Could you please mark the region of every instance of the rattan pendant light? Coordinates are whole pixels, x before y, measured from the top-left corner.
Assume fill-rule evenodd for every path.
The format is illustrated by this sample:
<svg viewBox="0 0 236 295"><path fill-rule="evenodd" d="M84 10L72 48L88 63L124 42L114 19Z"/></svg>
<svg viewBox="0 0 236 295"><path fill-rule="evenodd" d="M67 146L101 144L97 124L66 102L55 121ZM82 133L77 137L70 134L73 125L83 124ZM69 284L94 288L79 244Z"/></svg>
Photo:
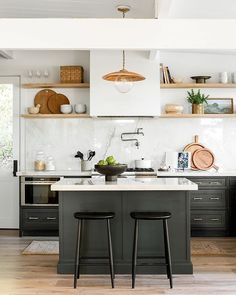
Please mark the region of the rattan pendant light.
<svg viewBox="0 0 236 295"><path fill-rule="evenodd" d="M124 50L122 51L123 57L123 65L121 70L114 72L109 73L103 76L103 79L108 81L115 82L115 85L118 91L125 93L131 90L133 86L133 82L137 82L140 81L145 80L145 77L137 73L133 72L131 72L125 69L125 65L126 59L125 52ZM123 14L123 18L125 18L125 14L129 11L130 11L130 7L128 6L119 6L118 5L117 10Z"/></svg>

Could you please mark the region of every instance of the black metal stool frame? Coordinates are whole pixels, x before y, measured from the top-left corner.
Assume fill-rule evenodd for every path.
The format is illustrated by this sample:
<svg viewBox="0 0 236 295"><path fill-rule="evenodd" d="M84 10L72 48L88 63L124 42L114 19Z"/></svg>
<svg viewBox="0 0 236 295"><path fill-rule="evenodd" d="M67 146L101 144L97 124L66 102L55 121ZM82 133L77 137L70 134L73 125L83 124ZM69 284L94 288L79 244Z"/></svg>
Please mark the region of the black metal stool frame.
<svg viewBox="0 0 236 295"><path fill-rule="evenodd" d="M74 288L77 288L77 279L79 279L80 275L80 265L81 259L80 252L81 254L82 234L82 230L84 226L84 220L106 220L107 222L107 231L108 239L109 265L110 269L111 283L113 289L114 287L114 278L115 280L114 265L113 255L112 244L111 234L110 223L110 218L82 218L77 218L78 220L78 226L76 244L75 262L74 269ZM100 259L105 257L92 257L92 259ZM89 259L89 256L85 258Z"/></svg>
<svg viewBox="0 0 236 295"><path fill-rule="evenodd" d="M168 230L167 218L160 218L156 220L163 220L164 243L165 251L165 256L146 257L145 258L165 258L165 263L153 263L153 265L155 265L166 266L167 276L169 280L170 286L170 288L173 288L172 267L170 251L169 235ZM137 265L138 267L137 260L138 259L144 258L144 257L138 256L137 255L138 242L138 238L139 220L143 219L135 218L134 236L133 243L132 265L132 288L135 288L136 271ZM145 220L154 220L156 219L154 219L149 218Z"/></svg>

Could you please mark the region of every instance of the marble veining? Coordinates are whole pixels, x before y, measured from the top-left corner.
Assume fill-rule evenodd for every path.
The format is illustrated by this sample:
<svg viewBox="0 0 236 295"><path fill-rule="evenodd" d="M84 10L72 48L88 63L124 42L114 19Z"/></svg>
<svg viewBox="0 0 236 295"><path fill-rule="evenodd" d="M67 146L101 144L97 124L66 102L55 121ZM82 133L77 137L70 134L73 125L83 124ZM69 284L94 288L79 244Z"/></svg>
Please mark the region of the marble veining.
<svg viewBox="0 0 236 295"><path fill-rule="evenodd" d="M151 159L154 169L158 168L164 160L165 151L181 151L185 145L192 142L195 134L199 135L199 141L214 152L216 159L216 163L222 170L236 170L236 155L235 151L236 137L235 119L170 119L148 118L95 118L93 119L69 119L25 120L25 158L22 162L21 170L33 170L33 162L37 151L42 150L48 155L52 155L55 160L57 170L80 170L80 160L74 158L76 151L81 150L84 154L90 149L97 151L93 163L110 155L114 155L120 163L128 163L129 167L134 167L134 160L142 158ZM137 136L140 143L139 149L136 148L133 142L122 142L120 137L122 132L132 132L139 128L143 128L144 136Z"/></svg>
<svg viewBox="0 0 236 295"><path fill-rule="evenodd" d="M97 176L89 179L83 178L64 178L57 182L51 186L51 190L56 191L112 191L149 191L169 191L176 190L181 191L196 190L198 189L198 185L185 178L158 178L126 177L118 178L117 181L111 182L106 182L104 176Z"/></svg>

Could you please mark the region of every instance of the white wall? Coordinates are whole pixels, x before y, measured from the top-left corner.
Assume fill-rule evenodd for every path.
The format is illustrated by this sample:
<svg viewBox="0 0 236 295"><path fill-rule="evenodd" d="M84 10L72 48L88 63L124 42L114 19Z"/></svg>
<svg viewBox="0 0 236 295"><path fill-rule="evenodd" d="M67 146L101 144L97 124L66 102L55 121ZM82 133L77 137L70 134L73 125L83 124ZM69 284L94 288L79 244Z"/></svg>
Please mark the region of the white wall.
<svg viewBox="0 0 236 295"><path fill-rule="evenodd" d="M21 75L21 83L48 82L56 82L60 81L60 65L82 65L84 69L84 81L89 83L89 51L75 51L71 50L67 51L56 50L46 51L28 50L22 51L14 51L14 59L10 60L0 59L0 75ZM89 89L54 89L59 93L65 94L69 99L72 104L77 103L85 103L88 107L89 112ZM34 96L41 89L22 89L21 92L20 113L26 113L26 109L34 104ZM25 144L27 147L27 140L25 140L25 120L21 119L21 157L20 165L21 169L25 169ZM49 72L49 78L42 77L40 78L35 77L36 70L40 70L41 74L46 68ZM28 77L28 70L32 70L34 75L33 79Z"/></svg>
<svg viewBox="0 0 236 295"><path fill-rule="evenodd" d="M219 82L219 73L225 71L229 73L236 72L236 55L231 54L221 54L189 53L172 53L162 52L160 56L160 60L164 65L168 65L170 71L173 76L177 78L183 79L183 82L188 82L193 83L196 82L189 77L193 76L202 75L208 75L213 77L206 82L208 83ZM161 89L161 108L163 113L165 104L170 103L175 103L179 104L184 105L184 112L191 112L191 105L186 102L187 91L192 89ZM236 88L229 89L223 88L221 89L202 89L201 92L213 98L234 98L235 111L236 113Z"/></svg>
<svg viewBox="0 0 236 295"><path fill-rule="evenodd" d="M195 134L200 135L200 140L216 154L217 163L224 169L236 169L236 156L234 149L236 142L236 136L235 119L132 119L107 119L76 119L22 120L25 132L23 140L26 144L22 154L23 163L22 168L32 169L35 152L43 148L47 154L54 155L58 169L79 169L79 161L73 157L75 152L80 149L85 152L89 149L95 149L97 153L95 161L109 154L113 154L122 162L129 162L133 166L133 160L142 157L153 159L154 167L158 168L164 156L165 151L180 150L188 143L192 141ZM174 76L186 77L195 74L209 74L214 76L213 81L217 79L217 73L221 71L235 71L236 67L235 56L227 55L181 54L161 53L161 61L168 65ZM85 52L55 53L37 53L36 58L32 52L17 52L15 60L8 61L0 60L0 74L22 74L24 82L28 82L25 76L25 70L29 67L40 68L50 64L56 68L61 64L73 63L83 63L88 77L89 53ZM133 131L138 127L144 127L145 137L139 136L141 145L139 150L131 143L121 142L120 136L122 132ZM185 103L186 90L161 90L161 100L163 105L168 102ZM235 90L225 89L211 89L212 95L220 97L230 96L235 97ZM34 93L27 91L28 97L22 96L22 103L32 101ZM143 105L147 102L144 96ZM56 81L58 77L51 76ZM188 105L186 102L186 110Z"/></svg>
<svg viewBox="0 0 236 295"><path fill-rule="evenodd" d="M155 116L159 114L159 110L160 92L159 87L160 83L159 70L159 60L154 61L149 59L149 52L141 51L126 51L126 69L130 71L139 73L146 78L144 81L134 82L134 85L131 91L127 93L122 93L118 92L114 85L114 82L109 82L102 79L103 76L108 73L120 70L122 67L122 51L90 51L90 62L91 66L90 70L91 88L90 93L91 115L100 116L106 116L110 115L115 116Z"/></svg>

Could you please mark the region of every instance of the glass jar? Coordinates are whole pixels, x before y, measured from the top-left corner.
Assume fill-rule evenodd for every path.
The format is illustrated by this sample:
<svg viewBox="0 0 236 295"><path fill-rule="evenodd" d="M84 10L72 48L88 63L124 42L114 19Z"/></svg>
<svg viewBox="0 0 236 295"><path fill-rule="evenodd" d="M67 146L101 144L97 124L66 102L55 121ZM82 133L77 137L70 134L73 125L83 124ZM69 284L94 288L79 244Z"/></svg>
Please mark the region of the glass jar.
<svg viewBox="0 0 236 295"><path fill-rule="evenodd" d="M45 156L44 152L42 151L38 151L36 154L36 155L34 163L34 167L35 171L44 171L46 169Z"/></svg>

